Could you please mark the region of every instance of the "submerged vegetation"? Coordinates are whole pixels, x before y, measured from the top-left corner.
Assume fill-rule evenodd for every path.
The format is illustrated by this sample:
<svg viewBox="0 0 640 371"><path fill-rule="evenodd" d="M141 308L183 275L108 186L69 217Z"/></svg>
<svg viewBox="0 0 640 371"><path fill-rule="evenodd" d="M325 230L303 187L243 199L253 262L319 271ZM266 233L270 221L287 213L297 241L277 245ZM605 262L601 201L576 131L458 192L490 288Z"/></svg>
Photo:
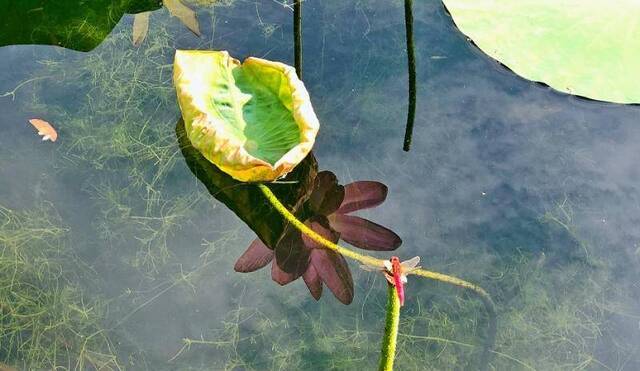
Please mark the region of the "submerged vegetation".
<svg viewBox="0 0 640 371"><path fill-rule="evenodd" d="M60 225L60 219L51 205L44 204L31 211L20 212L0 206L0 361L24 369L52 369L61 367L77 370L93 369L108 370L121 369L103 325L105 309L97 297L91 298L86 295L80 283L82 279L94 278L91 271L64 246L68 243L68 230Z"/></svg>

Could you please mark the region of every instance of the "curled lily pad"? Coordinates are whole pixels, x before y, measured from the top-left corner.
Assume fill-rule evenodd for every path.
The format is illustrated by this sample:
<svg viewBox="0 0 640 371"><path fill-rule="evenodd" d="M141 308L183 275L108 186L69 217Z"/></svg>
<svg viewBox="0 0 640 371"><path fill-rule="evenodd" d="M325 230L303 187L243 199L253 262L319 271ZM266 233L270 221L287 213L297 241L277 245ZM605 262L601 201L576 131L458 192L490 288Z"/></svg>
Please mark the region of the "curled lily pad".
<svg viewBox="0 0 640 371"><path fill-rule="evenodd" d="M472 40L480 49L518 74L530 80L542 82L557 90L598 100L622 103L640 103L640 28L638 22L640 3L636 0L605 1L599 0L568 1L548 0L442 0L459 29Z"/></svg>
<svg viewBox="0 0 640 371"><path fill-rule="evenodd" d="M230 57L226 51L188 51L178 50L175 55L174 70L174 80L188 138L196 149L224 172L241 181L272 181L289 173L311 150L320 124L313 110L307 91L291 66L258 58L248 58L242 63Z"/></svg>

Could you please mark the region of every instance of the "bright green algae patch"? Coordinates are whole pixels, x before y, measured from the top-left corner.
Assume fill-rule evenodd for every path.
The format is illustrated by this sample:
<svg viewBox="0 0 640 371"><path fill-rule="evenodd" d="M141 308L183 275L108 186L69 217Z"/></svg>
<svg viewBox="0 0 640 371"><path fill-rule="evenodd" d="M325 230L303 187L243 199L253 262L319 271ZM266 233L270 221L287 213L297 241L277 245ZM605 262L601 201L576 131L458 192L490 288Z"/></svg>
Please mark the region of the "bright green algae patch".
<svg viewBox="0 0 640 371"><path fill-rule="evenodd" d="M640 103L640 28L638 22L640 3L634 0L624 0L612 2L597 0L573 1L539 0L512 0L506 1L484 0L443 0L459 29L472 40L482 50L518 74L530 80L542 82L562 92L583 96L593 99L621 103Z"/></svg>

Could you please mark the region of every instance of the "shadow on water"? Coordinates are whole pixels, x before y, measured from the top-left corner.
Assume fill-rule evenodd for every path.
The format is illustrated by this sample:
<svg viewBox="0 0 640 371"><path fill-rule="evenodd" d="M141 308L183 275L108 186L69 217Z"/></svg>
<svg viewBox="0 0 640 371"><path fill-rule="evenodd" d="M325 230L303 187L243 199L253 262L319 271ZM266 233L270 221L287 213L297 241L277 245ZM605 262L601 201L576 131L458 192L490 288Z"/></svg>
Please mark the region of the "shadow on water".
<svg viewBox="0 0 640 371"><path fill-rule="evenodd" d="M286 222L280 215L266 200L260 191L254 184L239 182L219 169L198 152L191 144L185 133L184 121L180 119L176 126L176 134L181 151L190 170L206 187L210 194L229 208L254 231L267 246L275 247L283 236L285 230ZM309 198L317 171L317 162L311 152L298 166L279 183L273 183L269 185L272 190L287 207L298 215L302 214L302 205Z"/></svg>

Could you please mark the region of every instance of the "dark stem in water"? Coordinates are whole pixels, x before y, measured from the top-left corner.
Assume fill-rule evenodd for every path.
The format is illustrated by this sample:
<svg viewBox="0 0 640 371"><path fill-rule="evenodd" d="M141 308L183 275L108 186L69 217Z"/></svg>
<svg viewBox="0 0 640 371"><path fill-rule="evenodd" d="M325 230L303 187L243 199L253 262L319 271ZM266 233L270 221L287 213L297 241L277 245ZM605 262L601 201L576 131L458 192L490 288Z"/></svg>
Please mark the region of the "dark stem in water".
<svg viewBox="0 0 640 371"><path fill-rule="evenodd" d="M407 51L408 70L409 78L409 95L407 119L405 133L403 149L405 151L409 151L411 145L413 129L415 119L416 103L416 67L413 34L413 0L405 0L404 4L405 8L406 45Z"/></svg>
<svg viewBox="0 0 640 371"><path fill-rule="evenodd" d="M302 80L302 62L303 58L302 53L302 0L296 0L293 5L294 9L293 15L294 31L294 64L298 77Z"/></svg>

